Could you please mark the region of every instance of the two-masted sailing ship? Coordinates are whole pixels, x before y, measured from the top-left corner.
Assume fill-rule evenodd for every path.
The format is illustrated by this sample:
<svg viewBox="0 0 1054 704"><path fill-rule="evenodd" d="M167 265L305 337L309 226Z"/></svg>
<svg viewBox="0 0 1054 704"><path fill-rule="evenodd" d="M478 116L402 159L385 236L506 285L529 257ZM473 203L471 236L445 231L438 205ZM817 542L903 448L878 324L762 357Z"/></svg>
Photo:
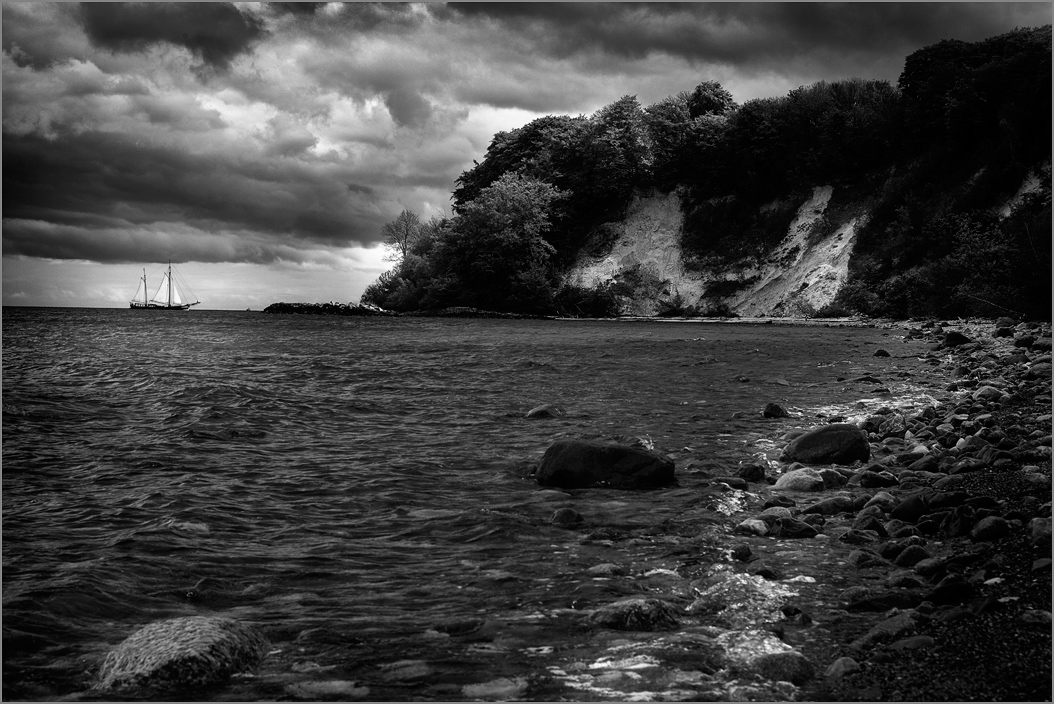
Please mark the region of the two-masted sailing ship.
<svg viewBox="0 0 1054 704"><path fill-rule="evenodd" d="M184 302L182 297L173 277L173 268L170 261L167 270L163 275L161 284L151 298L147 298L148 293L147 278L145 268L137 291L134 298L130 303L130 308L135 309L170 310L187 310L194 305L198 305L200 301ZM189 291L184 281L183 286Z"/></svg>

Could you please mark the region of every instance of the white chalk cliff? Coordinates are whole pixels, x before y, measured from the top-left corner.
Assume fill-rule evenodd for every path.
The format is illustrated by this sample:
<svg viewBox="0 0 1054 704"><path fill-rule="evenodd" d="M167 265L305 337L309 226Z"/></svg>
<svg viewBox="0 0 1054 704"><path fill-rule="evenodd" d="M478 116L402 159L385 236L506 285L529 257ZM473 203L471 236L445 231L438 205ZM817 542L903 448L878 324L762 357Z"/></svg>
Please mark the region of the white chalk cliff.
<svg viewBox="0 0 1054 704"><path fill-rule="evenodd" d="M736 314L745 317L794 317L806 315L830 303L845 280L856 231L866 215L817 229L812 226L824 216L833 191L831 185L814 188L810 197L799 209L783 241L760 260L743 260L740 265L714 272L689 270L683 264L680 244L683 221L678 194L634 196L624 221L611 224L618 237L605 256L581 259L569 275L569 283L589 287L608 282L632 281L631 285L619 287L623 315L654 316L679 296L683 306L705 311L720 303ZM748 282L727 297L706 296L707 288L716 282L730 279Z"/></svg>

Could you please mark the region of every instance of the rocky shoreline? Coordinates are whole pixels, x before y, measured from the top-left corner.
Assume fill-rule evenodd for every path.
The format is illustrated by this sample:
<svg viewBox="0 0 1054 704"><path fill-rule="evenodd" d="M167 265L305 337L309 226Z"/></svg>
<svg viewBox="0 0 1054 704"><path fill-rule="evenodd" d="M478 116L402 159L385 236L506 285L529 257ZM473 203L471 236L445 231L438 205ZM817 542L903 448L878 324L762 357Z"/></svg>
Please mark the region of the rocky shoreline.
<svg viewBox="0 0 1054 704"><path fill-rule="evenodd" d="M888 374L835 381L871 386L868 402L793 419L775 403L755 412L773 427L769 452L720 469L674 458L693 486L676 486L671 458L643 443L567 439L555 441L540 464L526 470L538 484L537 499L551 526L574 535L570 544L603 546L610 559L569 577L568 607L529 616L539 635L521 652L535 663L534 674L467 685L423 684L412 698L505 700L822 701L1050 701L1051 671L1051 325L999 321L869 325L891 328L888 348L873 350L875 360L888 360ZM142 686L197 681L219 684L263 658L263 676L288 677L289 656L263 657L265 641L226 622L177 620L146 626L106 660L120 665L119 679L104 667L89 700L107 694L117 680ZM645 528L623 531L578 513L595 509L592 486L608 486L600 505L618 504L631 512L635 483L662 491L664 517ZM295 699L361 699L409 696L382 676L368 686L358 680L317 680L307 671L284 690ZM480 624L436 624L436 636L472 644L493 637ZM908 364L929 374L926 393L893 395L891 379L911 379ZM393 662L414 683L425 661ZM528 419L560 417L561 408L545 405L526 413ZM557 648L545 645L544 633L575 633ZM607 468L618 465L621 478L613 482ZM492 614L497 633L505 616ZM908 352L894 347L899 333Z"/></svg>
<svg viewBox="0 0 1054 704"><path fill-rule="evenodd" d="M630 575L623 565L596 565L594 579L635 580L639 595L599 606L586 617L587 625L611 633L611 658L550 669L557 679L596 698L658 700L961 701L1050 701L1051 672L1051 345L1049 324L1021 324L1002 319L996 322L930 323L906 326L904 340L930 346L921 360L944 380L943 399L909 408L902 403L867 410L851 424L831 415L823 428L843 437L819 442L830 454L808 454L797 445L818 430L788 432L780 438L781 459L742 464L731 476L717 476L689 502L725 515L724 526L711 531L711 542L728 548L724 561L678 561L675 568ZM583 517L567 507L554 513L552 523L582 530ZM542 461L546 485L551 485L557 455L547 452ZM781 417L777 409L765 408L766 417ZM898 358L882 348L874 356Z"/></svg>

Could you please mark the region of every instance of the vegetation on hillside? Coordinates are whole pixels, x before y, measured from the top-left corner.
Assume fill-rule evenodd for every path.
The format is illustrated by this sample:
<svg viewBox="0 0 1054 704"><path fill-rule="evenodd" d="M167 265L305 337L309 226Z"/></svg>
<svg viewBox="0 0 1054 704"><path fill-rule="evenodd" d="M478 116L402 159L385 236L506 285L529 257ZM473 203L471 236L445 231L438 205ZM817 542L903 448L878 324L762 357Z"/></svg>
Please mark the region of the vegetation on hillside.
<svg viewBox="0 0 1054 704"><path fill-rule="evenodd" d="M681 248L688 266L726 267L763 254L782 239L791 220L814 186L826 184L868 196L872 215L859 232L848 281L835 303L846 310L881 316L1004 314L1049 318L1051 281L1050 202L1051 27L1018 30L977 43L947 40L910 54L896 86L884 81L855 79L800 87L781 97L752 100L738 106L726 90L712 80L643 108L634 96L625 96L589 116L548 116L494 136L483 160L461 174L452 196L454 217L426 222L406 211L384 229L395 266L364 292L362 301L397 311L465 306L522 313L609 315L617 313L614 284L587 290L561 285L562 276L582 252L603 252L634 191L678 192L686 220ZM1029 174L1039 174L1040 186L1004 217L994 211L1009 200Z"/></svg>

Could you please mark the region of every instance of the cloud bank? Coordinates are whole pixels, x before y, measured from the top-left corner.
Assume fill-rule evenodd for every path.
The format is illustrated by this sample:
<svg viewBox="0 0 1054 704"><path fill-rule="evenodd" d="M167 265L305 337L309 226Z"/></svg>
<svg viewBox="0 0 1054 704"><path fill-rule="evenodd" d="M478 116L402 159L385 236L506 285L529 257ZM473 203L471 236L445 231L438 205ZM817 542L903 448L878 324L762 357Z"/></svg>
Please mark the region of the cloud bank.
<svg viewBox="0 0 1054 704"><path fill-rule="evenodd" d="M377 245L382 226L406 207L427 217L446 212L457 175L482 156L493 134L547 114L588 114L630 93L646 105L707 80L718 80L740 101L773 95L813 82L853 77L896 79L908 53L946 37L974 41L1018 27L1050 23L1049 3L718 3L668 4L488 3L448 4L207 3L175 4L135 3L41 4L3 4L3 256L116 263L166 260L267 265L318 261L319 252Z"/></svg>

